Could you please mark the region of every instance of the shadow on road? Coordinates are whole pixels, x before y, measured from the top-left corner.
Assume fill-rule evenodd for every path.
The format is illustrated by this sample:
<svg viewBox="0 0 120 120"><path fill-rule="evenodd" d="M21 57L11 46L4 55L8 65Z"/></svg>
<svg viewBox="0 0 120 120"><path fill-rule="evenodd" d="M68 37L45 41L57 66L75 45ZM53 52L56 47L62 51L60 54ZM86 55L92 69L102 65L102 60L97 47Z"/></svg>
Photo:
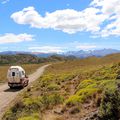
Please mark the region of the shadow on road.
<svg viewBox="0 0 120 120"><path fill-rule="evenodd" d="M15 88L11 89L9 88L3 91L6 92L17 92L23 89L21 88Z"/></svg>

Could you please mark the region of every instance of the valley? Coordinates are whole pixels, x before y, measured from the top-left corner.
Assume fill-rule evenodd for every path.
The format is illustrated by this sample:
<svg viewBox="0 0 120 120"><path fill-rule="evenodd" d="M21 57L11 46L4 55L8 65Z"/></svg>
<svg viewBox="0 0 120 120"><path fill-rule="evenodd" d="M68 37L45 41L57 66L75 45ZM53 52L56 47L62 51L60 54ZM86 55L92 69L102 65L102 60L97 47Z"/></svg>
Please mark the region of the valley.
<svg viewBox="0 0 120 120"><path fill-rule="evenodd" d="M115 120L119 117L117 113L119 110L119 102L120 98L118 86L119 84L119 79L115 79L120 75L120 54L114 54L99 58L92 57L84 59L80 59L64 61L53 63L47 68L43 75L23 92L21 92L14 102L13 106L9 108L3 117L3 120L33 120L31 119L38 120L92 120L90 119L99 120L105 120L105 118ZM110 111L115 111L116 115L112 112ZM113 96L110 99L109 96Z"/></svg>

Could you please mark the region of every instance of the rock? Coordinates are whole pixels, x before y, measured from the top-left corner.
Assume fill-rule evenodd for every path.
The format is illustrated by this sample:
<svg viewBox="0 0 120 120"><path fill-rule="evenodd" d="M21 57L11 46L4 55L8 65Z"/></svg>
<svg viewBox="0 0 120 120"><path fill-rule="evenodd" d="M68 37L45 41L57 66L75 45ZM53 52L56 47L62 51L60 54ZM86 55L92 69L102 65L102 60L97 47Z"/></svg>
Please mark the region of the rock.
<svg viewBox="0 0 120 120"><path fill-rule="evenodd" d="M98 120L98 111L94 111L96 112L91 112L89 115L82 119L80 120Z"/></svg>
<svg viewBox="0 0 120 120"><path fill-rule="evenodd" d="M80 112L80 109L78 107L74 107L70 109L69 113L71 114L75 114Z"/></svg>
<svg viewBox="0 0 120 120"><path fill-rule="evenodd" d="M31 90L30 86L28 89L27 87L27 92L30 92Z"/></svg>
<svg viewBox="0 0 120 120"><path fill-rule="evenodd" d="M67 111L68 111L66 107L63 107L61 110L62 113L66 112Z"/></svg>
<svg viewBox="0 0 120 120"><path fill-rule="evenodd" d="M88 120L97 120L98 115L98 111L94 111L96 112L92 112L89 118L91 118Z"/></svg>
<svg viewBox="0 0 120 120"><path fill-rule="evenodd" d="M58 108L54 110L54 114L55 113L60 115L63 114L62 109L63 108Z"/></svg>
<svg viewBox="0 0 120 120"><path fill-rule="evenodd" d="M116 79L120 79L120 75L118 75Z"/></svg>

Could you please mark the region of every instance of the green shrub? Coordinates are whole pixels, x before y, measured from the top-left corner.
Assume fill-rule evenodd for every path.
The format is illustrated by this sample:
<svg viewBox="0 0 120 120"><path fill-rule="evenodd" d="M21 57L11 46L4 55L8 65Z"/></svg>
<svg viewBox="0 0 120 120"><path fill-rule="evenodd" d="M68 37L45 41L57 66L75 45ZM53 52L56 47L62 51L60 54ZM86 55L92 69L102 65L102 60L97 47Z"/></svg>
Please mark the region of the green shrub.
<svg viewBox="0 0 120 120"><path fill-rule="evenodd" d="M59 90L60 89L59 85L55 84L56 83L52 83L48 85L47 89L51 91L54 90Z"/></svg>
<svg viewBox="0 0 120 120"><path fill-rule="evenodd" d="M63 75L63 73L58 76L59 81L65 82L63 81L71 80L75 77L75 73L65 73L67 74L64 73Z"/></svg>
<svg viewBox="0 0 120 120"><path fill-rule="evenodd" d="M46 81L53 80L55 76L54 74L46 74L41 77L42 81Z"/></svg>
<svg viewBox="0 0 120 120"><path fill-rule="evenodd" d="M76 93L76 94L80 96L83 95L89 96L90 95L98 91L98 88L85 88L80 90Z"/></svg>
<svg viewBox="0 0 120 120"><path fill-rule="evenodd" d="M116 89L112 90L109 89L105 91L103 96L102 101L100 105L99 114L101 120L116 120L120 119L119 112L120 114L120 91Z"/></svg>
<svg viewBox="0 0 120 120"><path fill-rule="evenodd" d="M86 88L84 89L79 90L76 94L79 96L81 96L84 101L88 98L92 97L92 96L95 92L96 94L99 89L97 88Z"/></svg>
<svg viewBox="0 0 120 120"><path fill-rule="evenodd" d="M7 110L9 111L6 111L5 115L3 116L2 120L15 120L16 118L14 114L11 110Z"/></svg>
<svg viewBox="0 0 120 120"><path fill-rule="evenodd" d="M69 106L80 105L83 101L82 96L74 95L70 96L65 102L65 104Z"/></svg>
<svg viewBox="0 0 120 120"><path fill-rule="evenodd" d="M64 99L63 96L62 96L57 93L53 93L55 94L48 95L44 95L42 98L43 103L45 108L48 108L54 105L60 104L63 103Z"/></svg>
<svg viewBox="0 0 120 120"><path fill-rule="evenodd" d="M116 82L115 80L102 80L97 83L99 83L99 87L102 89L108 89L106 88L112 89L113 87L113 90L116 86L115 83L116 85L115 81Z"/></svg>
<svg viewBox="0 0 120 120"><path fill-rule="evenodd" d="M102 68L98 70L93 72L93 74L91 78L96 80L100 80L111 79L116 79L116 76L117 78L119 71L118 73L119 68L117 64L116 65L115 64L113 68L113 66L109 66L103 67Z"/></svg>
<svg viewBox="0 0 120 120"><path fill-rule="evenodd" d="M41 86L47 87L45 86L49 85L49 83L53 81L55 79L55 75L53 74L47 74L43 75L42 77L40 77L39 81L41 84Z"/></svg>
<svg viewBox="0 0 120 120"><path fill-rule="evenodd" d="M3 117L3 120L16 120L17 119L20 114L21 116L21 112L24 108L24 106L22 102L21 101L20 99L16 104L15 102L15 105L8 110ZM16 114L17 114L17 115L16 116Z"/></svg>
<svg viewBox="0 0 120 120"><path fill-rule="evenodd" d="M84 80L79 84L78 89L81 89L86 87L90 85L95 83L95 81L93 80L88 79L90 80Z"/></svg>
<svg viewBox="0 0 120 120"><path fill-rule="evenodd" d="M40 120L39 114L37 113L36 113L32 114L32 115L20 118L17 120Z"/></svg>
<svg viewBox="0 0 120 120"><path fill-rule="evenodd" d="M25 107L26 110L35 111L40 110L40 107L41 109L43 105L42 102L42 97L35 97L33 98L25 98L23 99L23 103Z"/></svg>

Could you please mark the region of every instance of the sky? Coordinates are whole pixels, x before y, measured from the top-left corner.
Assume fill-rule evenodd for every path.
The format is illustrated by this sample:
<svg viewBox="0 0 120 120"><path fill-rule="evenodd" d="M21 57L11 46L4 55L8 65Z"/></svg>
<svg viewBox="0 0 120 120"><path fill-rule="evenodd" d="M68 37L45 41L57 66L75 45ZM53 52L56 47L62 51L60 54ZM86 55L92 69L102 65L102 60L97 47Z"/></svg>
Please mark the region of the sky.
<svg viewBox="0 0 120 120"><path fill-rule="evenodd" d="M0 51L25 51L40 52L51 53L55 52L59 53L68 51L89 50L101 49L105 48L120 49L120 0L0 0L0 12L1 10L0 19Z"/></svg>

